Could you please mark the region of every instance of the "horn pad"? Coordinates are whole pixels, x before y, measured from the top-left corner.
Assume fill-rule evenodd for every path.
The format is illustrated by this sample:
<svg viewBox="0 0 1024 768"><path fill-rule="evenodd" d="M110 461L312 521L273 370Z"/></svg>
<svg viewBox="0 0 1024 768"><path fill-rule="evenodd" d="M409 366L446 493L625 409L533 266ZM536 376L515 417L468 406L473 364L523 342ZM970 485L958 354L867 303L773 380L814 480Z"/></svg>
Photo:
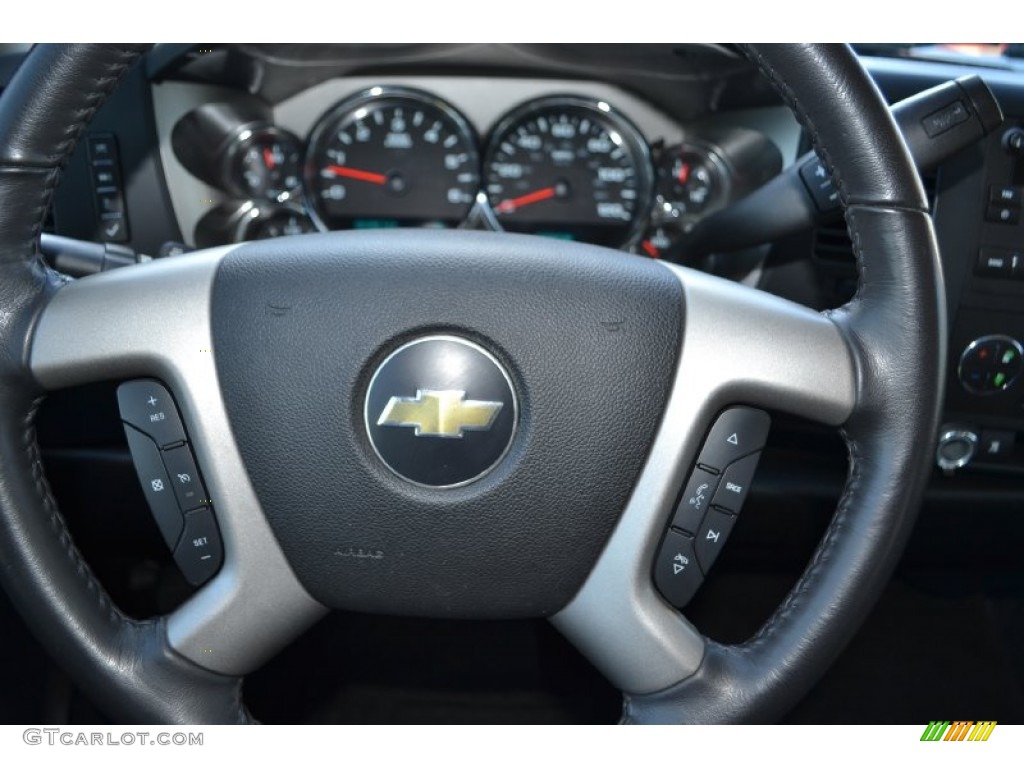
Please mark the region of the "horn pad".
<svg viewBox="0 0 1024 768"><path fill-rule="evenodd" d="M683 293L676 277L651 261L598 248L535 237L470 232L331 233L257 242L233 250L220 265L212 294L214 355L231 426L260 502L297 576L316 599L331 607L405 615L495 618L551 615L565 605L582 584L624 507L649 450L673 379L682 331Z"/></svg>

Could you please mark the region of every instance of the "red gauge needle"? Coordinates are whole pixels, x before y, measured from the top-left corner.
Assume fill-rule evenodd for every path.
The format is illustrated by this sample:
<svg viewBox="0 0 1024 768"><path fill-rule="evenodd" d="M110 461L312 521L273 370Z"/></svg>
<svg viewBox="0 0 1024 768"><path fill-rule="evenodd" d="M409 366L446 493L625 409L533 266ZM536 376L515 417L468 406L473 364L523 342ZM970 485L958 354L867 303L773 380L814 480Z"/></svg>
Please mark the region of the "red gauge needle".
<svg viewBox="0 0 1024 768"><path fill-rule="evenodd" d="M334 175L368 182L379 185L385 185L387 181L387 177L383 174L376 173L352 168L344 166L332 165L328 165L326 169L334 174Z"/></svg>
<svg viewBox="0 0 1024 768"><path fill-rule="evenodd" d="M690 172L690 165L687 163L682 163L679 168L677 175L678 183L685 185L689 176Z"/></svg>
<svg viewBox="0 0 1024 768"><path fill-rule="evenodd" d="M265 147L263 150L263 155L266 167L272 171L275 167L274 154L271 149Z"/></svg>
<svg viewBox="0 0 1024 768"><path fill-rule="evenodd" d="M659 253L657 247L649 240L644 240L641 242L641 246L648 255L653 258L658 258L660 254Z"/></svg>
<svg viewBox="0 0 1024 768"><path fill-rule="evenodd" d="M556 187L552 186L523 195L519 197L503 201L496 206L496 211L500 213L510 213L522 207L548 199L553 198L557 194Z"/></svg>

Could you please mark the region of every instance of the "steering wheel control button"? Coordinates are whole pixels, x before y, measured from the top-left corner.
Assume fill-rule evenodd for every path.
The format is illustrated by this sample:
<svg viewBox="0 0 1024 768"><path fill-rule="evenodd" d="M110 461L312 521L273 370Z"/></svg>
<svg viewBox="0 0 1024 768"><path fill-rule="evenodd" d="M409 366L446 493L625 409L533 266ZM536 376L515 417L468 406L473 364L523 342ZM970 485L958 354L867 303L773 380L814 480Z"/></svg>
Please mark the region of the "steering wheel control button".
<svg viewBox="0 0 1024 768"><path fill-rule="evenodd" d="M151 379L143 379L124 383L119 386L117 392L118 403L122 420L147 435L162 448L185 442L186 436L177 409L169 392L161 383Z"/></svg>
<svg viewBox="0 0 1024 768"><path fill-rule="evenodd" d="M697 534L695 540L695 549L698 562L703 573L706 574L717 558L736 521L736 517L721 510L712 508L707 515L703 524Z"/></svg>
<svg viewBox="0 0 1024 768"><path fill-rule="evenodd" d="M209 503L206 492L201 482L193 456L188 446L181 446L163 452L163 461L176 497L182 510L191 510Z"/></svg>
<svg viewBox="0 0 1024 768"><path fill-rule="evenodd" d="M979 337L968 344L961 356L958 369L958 376L965 389L970 393L981 396L990 396L1009 389L1019 377L1024 366L1024 350L1019 342L1012 337L1001 335Z"/></svg>
<svg viewBox="0 0 1024 768"><path fill-rule="evenodd" d="M693 538L673 530L668 530L655 559L654 574L655 585L668 602L678 608L684 607L692 598L703 581L703 574L698 564Z"/></svg>
<svg viewBox="0 0 1024 768"><path fill-rule="evenodd" d="M746 497L760 458L760 453L756 453L732 463L725 471L712 500L712 506L719 507L734 513L740 511Z"/></svg>
<svg viewBox="0 0 1024 768"><path fill-rule="evenodd" d="M457 336L429 336L407 343L388 356L377 368L369 384L364 405L364 422L371 446L380 460L395 474L417 485L440 488L461 486L477 480L491 471L508 452L516 431L519 408L511 378L496 358L480 346Z"/></svg>
<svg viewBox="0 0 1024 768"><path fill-rule="evenodd" d="M172 485L161 458L159 450L150 438L130 426L125 425L125 431L132 459L143 491L162 536L168 547L173 549L178 542L184 524L182 514L177 503Z"/></svg>
<svg viewBox="0 0 1024 768"><path fill-rule="evenodd" d="M720 479L718 476L697 467L691 474L690 478L684 489L672 519L671 526L692 534L697 532L714 495Z"/></svg>
<svg viewBox="0 0 1024 768"><path fill-rule="evenodd" d="M833 183L831 175L821 161L815 156L803 164L800 169L800 177L811 196L817 209L822 213L826 213L837 210L840 205L839 194Z"/></svg>
<svg viewBox="0 0 1024 768"><path fill-rule="evenodd" d="M764 446L770 426L771 420L767 413L757 409L746 407L734 407L723 412L718 418L711 430L698 459L698 464L713 471L720 472L739 458L761 450Z"/></svg>
<svg viewBox="0 0 1024 768"><path fill-rule="evenodd" d="M174 559L186 580L194 586L199 586L211 578L220 568L223 561L223 548L218 528L212 510L203 508L186 514L184 530L174 552Z"/></svg>

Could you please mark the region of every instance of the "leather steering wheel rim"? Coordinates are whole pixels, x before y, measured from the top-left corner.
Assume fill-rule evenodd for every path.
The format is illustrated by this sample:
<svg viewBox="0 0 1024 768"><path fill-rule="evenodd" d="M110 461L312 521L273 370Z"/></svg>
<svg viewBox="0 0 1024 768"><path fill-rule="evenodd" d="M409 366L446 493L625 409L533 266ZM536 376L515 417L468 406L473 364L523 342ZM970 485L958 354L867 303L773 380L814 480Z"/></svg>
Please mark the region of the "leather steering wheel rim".
<svg viewBox="0 0 1024 768"><path fill-rule="evenodd" d="M881 97L848 46L814 45L745 46L744 53L763 71L797 115L832 174L846 213L860 275L858 294L847 306L826 315L845 341L854 368L855 402L842 427L850 452L850 472L837 513L802 578L754 639L735 647L706 642L698 670L663 690L626 694L624 722L759 722L775 720L803 695L838 654L877 599L904 547L930 470L930 450L939 419L946 327L938 252L924 194L909 155ZM241 698L242 678L208 671L181 655L168 643L166 618L134 622L117 609L75 549L44 478L32 422L45 390L33 369L32 347L37 325L66 282L43 265L37 253L38 233L61 169L96 109L144 50L144 46L40 45L30 53L0 101L0 394L0 581L36 635L111 716L144 722L230 723L251 721Z"/></svg>

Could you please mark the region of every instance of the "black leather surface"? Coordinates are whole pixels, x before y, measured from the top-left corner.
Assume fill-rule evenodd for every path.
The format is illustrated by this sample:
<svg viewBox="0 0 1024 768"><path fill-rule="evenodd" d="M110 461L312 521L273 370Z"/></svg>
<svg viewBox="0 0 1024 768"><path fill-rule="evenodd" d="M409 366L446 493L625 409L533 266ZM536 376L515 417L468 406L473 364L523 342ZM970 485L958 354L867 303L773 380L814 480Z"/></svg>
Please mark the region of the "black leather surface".
<svg viewBox="0 0 1024 768"><path fill-rule="evenodd" d="M658 694L625 698L624 723L773 722L803 696L845 646L876 601L899 558L914 521L930 469L940 413L945 367L946 323L941 271L931 219L919 209L912 168L893 135L882 131L884 103L867 99L861 88L850 87L859 66L847 53L824 46L806 53L807 61L818 63L836 82L832 89L825 80L794 106L808 126L826 125L811 134L831 142L828 153L835 176L846 180L847 199L873 200L875 205L852 205L846 212L860 274L859 291L850 304L830 315L848 339L860 372L856 409L843 430L850 452L850 473L837 513L803 576L782 605L753 639L739 646L723 646L709 641L702 666L694 676ZM775 72L806 80L795 67L802 55L766 45L751 56ZM845 124L865 131L875 125L880 133L848 135L841 130Z"/></svg>
<svg viewBox="0 0 1024 768"><path fill-rule="evenodd" d="M0 311L0 492L0 583L43 644L86 693L111 716L123 722L245 722L249 718L240 702L241 680L214 675L177 656L168 648L163 620L140 622L129 620L112 603L76 550L45 482L32 423L41 392L28 372L27 351L32 325L48 298L62 283L35 258L35 239L60 168L88 119L140 51L141 47L89 46L40 46L31 53L0 101Z"/></svg>
<svg viewBox="0 0 1024 768"><path fill-rule="evenodd" d="M823 162L833 173L833 179L844 205L878 205L927 212L925 193L916 172L907 173L913 162L879 91L864 71L852 50L844 44L765 44L740 47L770 80L802 123Z"/></svg>
<svg viewBox="0 0 1024 768"><path fill-rule="evenodd" d="M620 514L649 451L674 373L682 318L682 293L677 279L655 263L593 247L545 238L487 233L406 230L338 233L249 244L229 253L218 271L213 294L213 334L218 374L235 437L262 506L299 579L318 601L334 607L403 615L498 618L550 615L564 606L581 585ZM508 456L489 475L461 489L421 489L390 474L370 449L363 424L365 388L377 364L404 342L433 333L451 333L476 341L503 361L520 395L519 429ZM382 553L378 558L339 557L351 548ZM387 396L414 396L415 388Z"/></svg>

